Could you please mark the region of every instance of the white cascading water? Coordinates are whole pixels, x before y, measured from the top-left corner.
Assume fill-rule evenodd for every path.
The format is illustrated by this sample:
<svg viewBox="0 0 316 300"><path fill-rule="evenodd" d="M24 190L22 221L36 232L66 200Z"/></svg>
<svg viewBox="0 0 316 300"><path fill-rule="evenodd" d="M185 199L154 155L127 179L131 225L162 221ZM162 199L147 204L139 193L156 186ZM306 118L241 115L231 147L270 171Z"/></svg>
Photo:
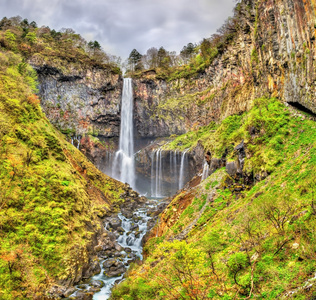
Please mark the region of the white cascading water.
<svg viewBox="0 0 316 300"><path fill-rule="evenodd" d="M202 175L202 179L201 179L202 181L206 179L209 175L209 165L206 161L205 159L204 162Z"/></svg>
<svg viewBox="0 0 316 300"><path fill-rule="evenodd" d="M152 152L151 175L151 196L156 198L160 198L164 197L162 191L163 172L162 167L162 150L160 147L159 149ZM154 171L154 167L155 165L155 169Z"/></svg>
<svg viewBox="0 0 316 300"><path fill-rule="evenodd" d="M134 217L131 219L126 218L120 212L118 215L119 219L122 221L121 226L124 231L117 239L118 244L124 248L124 249L129 248L132 254L136 255L139 259L143 260L142 249L142 240L147 231L147 223L151 218L151 216L147 214L147 209L153 208L157 206L158 202L156 201L150 201L147 203L147 207L140 208L134 211ZM92 280L102 280L105 284L101 291L93 295L93 300L104 300L109 299L111 294L111 290L115 283L115 282L123 280L124 274L109 278L103 274L104 270L103 264L107 259L101 262L101 273L97 275L93 276ZM130 257L125 251L121 252L122 255L123 256L117 259L125 264L124 265L128 268ZM137 225L138 229L131 230L132 225Z"/></svg>
<svg viewBox="0 0 316 300"><path fill-rule="evenodd" d="M165 152L160 148L153 151L151 157L151 196L155 198L161 198L176 192L179 189L183 188L187 178L187 173L189 169L188 162L188 155L187 153L189 149L186 149L184 152L172 151L169 152L169 169L173 179L173 183L169 184L169 190L166 189L166 183L164 180L164 175L166 171L166 157L168 157L168 153Z"/></svg>
<svg viewBox="0 0 316 300"><path fill-rule="evenodd" d="M125 183L128 183L131 187L135 189L135 178L134 151L133 122L133 98L132 79L128 78L124 78L121 108L121 122L120 129L119 150L115 154L114 162L113 163L112 174L114 178Z"/></svg>
<svg viewBox="0 0 316 300"><path fill-rule="evenodd" d="M80 145L81 136L79 134L78 136L76 135L72 137L71 140L71 144L74 145L74 141L76 141L76 148L79 149Z"/></svg>
<svg viewBox="0 0 316 300"><path fill-rule="evenodd" d="M186 159L187 155L186 155L189 149L187 149L182 153L181 157L181 161L179 177L179 190L181 190L184 186L184 181L185 177L184 173L185 169L185 165L187 164L187 160Z"/></svg>

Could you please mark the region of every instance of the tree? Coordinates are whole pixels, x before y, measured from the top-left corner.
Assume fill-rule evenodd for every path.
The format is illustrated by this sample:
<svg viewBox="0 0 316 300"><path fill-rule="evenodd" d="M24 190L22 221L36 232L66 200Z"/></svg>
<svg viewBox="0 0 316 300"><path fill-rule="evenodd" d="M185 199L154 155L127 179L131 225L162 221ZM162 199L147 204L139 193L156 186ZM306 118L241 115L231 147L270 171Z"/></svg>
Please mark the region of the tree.
<svg viewBox="0 0 316 300"><path fill-rule="evenodd" d="M6 29L11 26L11 22L8 18L4 17L0 22L0 29Z"/></svg>
<svg viewBox="0 0 316 300"><path fill-rule="evenodd" d="M40 37L45 37L45 38L49 36L47 35L49 35L51 31L49 27L47 26L43 26L39 28L37 32L37 35Z"/></svg>
<svg viewBox="0 0 316 300"><path fill-rule="evenodd" d="M211 42L207 39L204 38L201 43L200 45L200 49L201 57L203 57L205 60L210 53L211 49Z"/></svg>
<svg viewBox="0 0 316 300"><path fill-rule="evenodd" d="M157 54L157 59L158 67L163 67L163 62L167 55L167 51L162 47L160 47Z"/></svg>
<svg viewBox="0 0 316 300"><path fill-rule="evenodd" d="M16 17L11 17L9 20L11 21L11 25L15 27L18 27L22 21L22 17L20 16L14 16Z"/></svg>
<svg viewBox="0 0 316 300"><path fill-rule="evenodd" d="M67 34L65 35L70 35L75 34L75 31L71 28L63 28L59 31L61 32Z"/></svg>
<svg viewBox="0 0 316 300"><path fill-rule="evenodd" d="M195 46L193 43L189 43L185 46L184 46L180 52L180 54L185 63L186 63L192 58L195 53L196 44Z"/></svg>
<svg viewBox="0 0 316 300"><path fill-rule="evenodd" d="M206 254L202 251L193 247L184 241L178 241L176 240L172 242L166 242L159 244L157 251L157 255L164 258L164 264L157 272L156 280L158 281L162 290L167 294L172 296L172 299L188 299L192 300L203 299L207 299L207 288L209 284L210 275L205 266L207 262Z"/></svg>
<svg viewBox="0 0 316 300"><path fill-rule="evenodd" d="M37 39L36 34L35 32L28 32L26 36L26 38L29 42L32 46L35 42L36 44Z"/></svg>
<svg viewBox="0 0 316 300"><path fill-rule="evenodd" d="M37 23L34 21L32 21L29 25L34 28L37 28Z"/></svg>
<svg viewBox="0 0 316 300"><path fill-rule="evenodd" d="M135 49L133 49L130 54L128 59L128 63L131 68L131 71L134 71L139 70L143 68L141 63L142 55Z"/></svg>
<svg viewBox="0 0 316 300"><path fill-rule="evenodd" d="M22 20L20 24L22 28L28 28L29 26L29 24L28 19L23 19L25 20Z"/></svg>
<svg viewBox="0 0 316 300"><path fill-rule="evenodd" d="M145 67L150 68L156 68L158 65L158 49L154 47L152 47L148 49L145 58L146 56L145 62L146 60L147 66Z"/></svg>
<svg viewBox="0 0 316 300"><path fill-rule="evenodd" d="M5 33L5 38L6 46L10 48L11 50L15 50L17 49L16 46L16 35L9 30L8 29Z"/></svg>
<svg viewBox="0 0 316 300"><path fill-rule="evenodd" d="M56 40L60 40L61 36L62 36L61 32L55 32L57 31L53 29L50 33L52 37Z"/></svg>
<svg viewBox="0 0 316 300"><path fill-rule="evenodd" d="M96 41L90 41L88 44L88 46L92 49L96 50L100 50L101 48L101 46L98 41L94 40Z"/></svg>

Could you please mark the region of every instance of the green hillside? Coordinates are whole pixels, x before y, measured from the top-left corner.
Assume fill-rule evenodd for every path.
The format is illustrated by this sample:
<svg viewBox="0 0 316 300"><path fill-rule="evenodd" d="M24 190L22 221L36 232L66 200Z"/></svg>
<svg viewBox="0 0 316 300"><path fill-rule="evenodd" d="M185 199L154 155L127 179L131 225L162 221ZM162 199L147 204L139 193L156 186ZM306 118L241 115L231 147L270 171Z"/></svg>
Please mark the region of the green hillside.
<svg viewBox="0 0 316 300"><path fill-rule="evenodd" d="M99 171L51 125L42 112L36 94L36 73L20 56L11 52L0 52L0 183L1 187L0 194L0 299L39 299L43 299L43 293L53 285L66 279L74 278L88 261L89 255L87 248L102 226L98 216L104 215L114 202L118 202L125 186L109 178Z"/></svg>
<svg viewBox="0 0 316 300"><path fill-rule="evenodd" d="M160 222L152 232L159 233L159 237L152 237L145 246L148 255L143 265L134 267L129 273L128 278L115 289L111 299L273 299L285 297L292 290L294 299L313 299L316 294L315 277L316 265L315 261L316 217L316 183L315 179L316 165L316 138L315 123L309 115L300 114L288 108L276 99L257 99L249 112L229 117L220 124L214 124L179 137L169 144L168 148L193 148L199 141L204 147L206 152L211 152L213 158L224 158L228 161L237 161L238 151L234 148L244 140L245 158L244 173L230 177L224 168L218 170L197 186L181 193L175 197L162 215Z"/></svg>

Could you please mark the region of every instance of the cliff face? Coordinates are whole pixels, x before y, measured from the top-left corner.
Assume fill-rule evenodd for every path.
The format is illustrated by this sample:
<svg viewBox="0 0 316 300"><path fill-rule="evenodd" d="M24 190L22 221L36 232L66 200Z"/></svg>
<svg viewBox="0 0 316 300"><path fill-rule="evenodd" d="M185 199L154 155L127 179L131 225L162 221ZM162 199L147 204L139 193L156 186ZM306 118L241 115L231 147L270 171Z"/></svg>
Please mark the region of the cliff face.
<svg viewBox="0 0 316 300"><path fill-rule="evenodd" d="M277 97L290 104L297 103L316 113L316 101L314 96L316 91L315 63L316 59L315 43L316 5L315 0L270 0L268 1L243 1L237 8L238 21L237 32L233 40L229 42L224 51L216 57L205 71L187 79L166 80L158 79L154 72L148 72L139 78L135 80L135 104L136 124L138 132L141 136L163 136L182 133L198 125L205 125L212 121L219 121L230 115L240 113L251 108L253 98L264 96L270 96Z"/></svg>
<svg viewBox="0 0 316 300"><path fill-rule="evenodd" d="M288 103L297 103L316 113L315 91L316 87L315 64L316 57L315 46L316 7L315 0L286 0L252 1L247 0L238 4L236 32L233 39L229 41L205 70L192 76L164 79L159 78L154 71L145 72L141 77L134 79L135 115L136 134L140 137L159 137L183 133L198 126L205 125L212 121L219 121L230 115L249 110L253 99L263 96L277 97ZM88 133L105 137L119 136L120 112L120 103L122 88L122 77L109 69L90 66L79 70L71 67L65 70L44 64L36 56L29 61L38 72L43 110L52 123L64 131L80 135Z"/></svg>
<svg viewBox="0 0 316 300"><path fill-rule="evenodd" d="M81 70L67 70L67 75L61 70L51 66L40 64L30 61L38 74L39 84L39 93L43 110L50 121L56 126L64 132L69 132L73 135L93 134L105 137L119 136L120 114L120 103L122 88L122 80L121 76L112 72L108 69L93 68L89 68Z"/></svg>

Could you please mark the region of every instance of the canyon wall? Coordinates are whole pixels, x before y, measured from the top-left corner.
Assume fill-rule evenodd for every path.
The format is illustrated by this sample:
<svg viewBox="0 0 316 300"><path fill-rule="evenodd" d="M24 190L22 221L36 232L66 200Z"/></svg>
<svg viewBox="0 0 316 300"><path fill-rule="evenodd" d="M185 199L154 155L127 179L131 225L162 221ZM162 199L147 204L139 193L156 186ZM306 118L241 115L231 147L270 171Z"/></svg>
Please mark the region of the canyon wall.
<svg viewBox="0 0 316 300"><path fill-rule="evenodd" d="M42 64L33 58L30 62L38 74L39 84L39 93L43 110L50 121L63 132L68 133L72 136L88 134L105 137L116 137L119 135L120 117L120 104L122 89L122 78L119 74L112 72L110 68L94 68L92 67L79 69L68 69L67 73L61 69L48 65Z"/></svg>
<svg viewBox="0 0 316 300"><path fill-rule="evenodd" d="M236 27L237 32L234 37L217 56L205 70L187 78L169 79L159 79L154 71L145 72L141 77L135 79L135 105L136 125L139 135L149 137L165 136L182 133L201 125L205 125L212 121L219 121L230 115L241 113L251 107L253 99L264 96L276 97L291 104L298 104L312 112L316 113L316 102L315 98L316 88L315 63L316 59L315 42L315 34L316 20L315 13L316 5L314 0L270 0L268 1L243 1L236 7L238 20Z"/></svg>
<svg viewBox="0 0 316 300"><path fill-rule="evenodd" d="M135 133L138 138L148 138L165 137L174 134L180 134L215 121L219 121L230 115L242 113L251 107L253 99L264 96L275 97L291 104L298 104L316 114L315 38L316 22L315 11L316 7L315 0L281 0L253 1L245 0L237 4L235 16L237 18L236 29L233 38L228 40L208 67L202 71L170 78L168 71L163 77L157 75L155 70L146 71L140 76L134 78L134 105ZM39 91L43 109L50 121L60 129L73 135L82 135L87 134L105 137L115 137L119 136L120 116L120 106L122 87L122 76L106 68L83 68L79 71L71 68L66 72L59 68L43 64L33 57L30 62L38 72L39 80Z"/></svg>

